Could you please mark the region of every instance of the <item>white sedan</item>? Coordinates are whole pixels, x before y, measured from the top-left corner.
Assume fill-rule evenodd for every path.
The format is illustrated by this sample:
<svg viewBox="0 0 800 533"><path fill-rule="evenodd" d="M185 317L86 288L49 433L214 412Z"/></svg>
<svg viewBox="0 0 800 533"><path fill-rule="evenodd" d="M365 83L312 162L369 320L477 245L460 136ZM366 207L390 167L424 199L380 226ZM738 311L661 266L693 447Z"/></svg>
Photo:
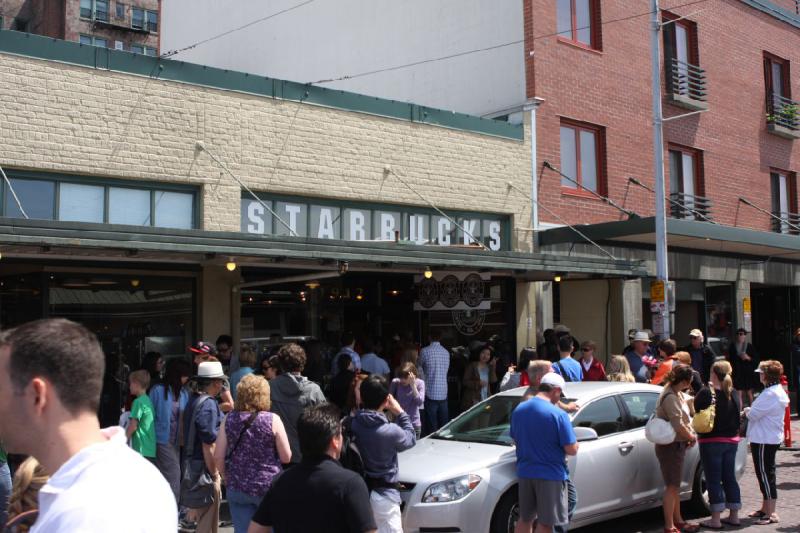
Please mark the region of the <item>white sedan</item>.
<svg viewBox="0 0 800 533"><path fill-rule="evenodd" d="M403 506L403 524L405 533L429 532L512 533L518 516L517 484L515 448L509 432L512 411L522 400L527 388L523 387L495 395L473 407L435 433L419 441L415 447L399 454L399 473ZM578 455L569 459L570 476L577 488L578 503L570 528L576 528L660 505L664 486L653 444L645 439L644 426L654 410L661 387L643 384L602 382L568 383L564 394L582 407L570 418L581 446ZM681 500L688 500L701 509L707 509L708 505L698 448L693 446L687 453L681 484ZM737 478L743 474L746 457L746 445L742 440L737 455Z"/></svg>

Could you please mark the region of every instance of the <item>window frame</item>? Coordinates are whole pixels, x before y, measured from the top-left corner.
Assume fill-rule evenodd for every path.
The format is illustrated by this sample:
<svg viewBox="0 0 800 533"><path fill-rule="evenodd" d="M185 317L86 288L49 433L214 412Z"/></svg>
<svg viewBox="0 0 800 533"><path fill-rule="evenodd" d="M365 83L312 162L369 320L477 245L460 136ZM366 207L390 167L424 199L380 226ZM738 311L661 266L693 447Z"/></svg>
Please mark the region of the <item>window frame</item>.
<svg viewBox="0 0 800 533"><path fill-rule="evenodd" d="M689 155L692 156L694 173L694 196L705 197L705 184L703 166L704 168L703 151L699 149L673 143L669 143L667 148L668 152L668 158L667 162L669 167L670 160L673 152ZM679 192L685 194L683 181L682 164L681 167L681 174L679 184ZM670 170L668 187L671 195L671 188L673 176Z"/></svg>
<svg viewBox="0 0 800 533"><path fill-rule="evenodd" d="M768 52L764 52L764 65L765 89L768 99L774 94L774 81L772 73L772 65L776 64L780 65L782 79L780 96L788 99L792 99L791 92L791 79L790 60L782 58Z"/></svg>
<svg viewBox="0 0 800 533"><path fill-rule="evenodd" d="M90 34L86 34L80 33L78 42L83 45L104 48L108 48L109 39L104 37L97 37ZM106 42L106 46L101 46L96 43L98 39ZM90 41L90 43L85 43L81 42L81 38L88 38Z"/></svg>
<svg viewBox="0 0 800 533"><path fill-rule="evenodd" d="M798 215L797 188L797 180L796 173L782 169L774 168L770 168L770 187L771 213L781 218L780 203L780 199L775 196L776 189L775 185L780 176L784 176L786 180L788 215ZM798 234L791 226L787 226L786 231L773 230L773 232L783 234ZM776 204L777 199L778 211L775 210ZM789 222L793 223L790 219Z"/></svg>
<svg viewBox="0 0 800 533"><path fill-rule="evenodd" d="M645 395L654 396L656 400L656 406L659 395L657 392L641 391L630 391L621 393L618 396L619 402L623 410L623 415L625 422L626 431L643 430L649 418L649 415L640 426L635 425L636 419L632 414L623 396L634 395Z"/></svg>
<svg viewBox="0 0 800 533"><path fill-rule="evenodd" d="M121 2L115 2L115 18L118 20L124 20L126 17L126 9L127 5L125 3ZM120 14L120 9L122 12L121 16Z"/></svg>
<svg viewBox="0 0 800 533"><path fill-rule="evenodd" d="M111 13L110 9L111 5L111 0L99 0L101 1L105 1L106 5L106 18L98 18L97 15L98 11L97 8L97 4L98 0L87 0L90 5L90 12L89 16L84 15L84 8L79 5L79 18L83 20L106 22L106 23L110 22L111 18Z"/></svg>
<svg viewBox="0 0 800 533"><path fill-rule="evenodd" d="M606 197L607 190L606 156L605 127L561 117L559 128L559 139L561 128L567 127L575 131L576 174L575 179L580 185L565 186L559 181L562 194L592 198L597 198L594 194L583 187L580 141L579 131L591 132L594 136L595 142L595 162L597 187L595 193ZM563 148L559 145L559 159Z"/></svg>
<svg viewBox="0 0 800 533"><path fill-rule="evenodd" d="M131 29L145 30L147 23L145 14L146 10L139 7L131 6ZM141 20L142 22L140 26L134 25L134 20L136 20L136 13L140 11L142 15Z"/></svg>
<svg viewBox="0 0 800 533"><path fill-rule="evenodd" d="M588 427L586 426L576 426L575 422L583 411L584 411L592 405L604 400L611 400L617 407L620 417L619 426L619 430L614 432L601 435L598 432L598 439L614 436L627 431L630 431L627 416L627 412L618 393L602 396L593 399L581 407L575 414L570 421L573 428L580 427Z"/></svg>
<svg viewBox="0 0 800 533"><path fill-rule="evenodd" d="M156 10L144 10L144 26L146 30L150 33L158 34L159 29L159 12ZM152 29L151 23L148 19L148 15L155 15L155 29Z"/></svg>
<svg viewBox="0 0 800 533"><path fill-rule="evenodd" d="M576 0L568 0L570 3L570 37L566 37L561 33L557 33L557 40L563 43L573 45L586 50L597 52L602 52L602 35L601 4L600 0L588 0L589 8L589 20L590 42L588 43L578 40L577 11ZM556 3L556 20L558 20L558 3Z"/></svg>
<svg viewBox="0 0 800 533"><path fill-rule="evenodd" d="M91 185L104 187L103 222L76 222L83 224L93 224L116 225L110 221L109 204L110 188L118 188L149 191L150 197L150 225L136 225L136 227L150 227L156 229L172 230L176 229L187 230L186 228L173 228L156 225L156 214L155 193L160 192L175 192L191 194L192 200L192 207L191 226L188 230L201 230L201 218L200 191L197 187L186 184L178 184L159 182L144 182L129 180L120 180L105 178L95 178L83 176L55 174L16 170L5 170L9 180L19 179L54 183L53 212L53 219L41 219L55 222L76 223L72 221L65 221L60 219L59 201L61 184ZM6 217L5 204L8 186L5 182L0 187L0 217Z"/></svg>

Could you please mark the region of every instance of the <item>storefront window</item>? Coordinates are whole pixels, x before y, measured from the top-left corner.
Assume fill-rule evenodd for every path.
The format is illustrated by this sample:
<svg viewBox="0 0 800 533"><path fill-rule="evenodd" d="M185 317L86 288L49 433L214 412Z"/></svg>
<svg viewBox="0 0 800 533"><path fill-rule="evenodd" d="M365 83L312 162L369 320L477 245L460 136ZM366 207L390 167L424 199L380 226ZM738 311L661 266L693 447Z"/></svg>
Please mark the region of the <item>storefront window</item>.
<svg viewBox="0 0 800 533"><path fill-rule="evenodd" d="M17 179L10 179L16 198L11 192L7 184L4 184L4 216L18 218L25 218L16 201L20 203L22 208L29 218L50 220L54 219L54 205L55 183L48 181Z"/></svg>
<svg viewBox="0 0 800 533"><path fill-rule="evenodd" d="M103 187L88 185L64 183L59 187L59 219L66 221L74 221L102 223L104 218L104 204L105 200L104 196L105 192Z"/></svg>
<svg viewBox="0 0 800 533"><path fill-rule="evenodd" d="M151 205L150 203L151 195L150 191L128 188L109 187L109 223L115 224L136 225L150 225Z"/></svg>
<svg viewBox="0 0 800 533"><path fill-rule="evenodd" d="M155 225L160 227L180 229L192 229L194 224L193 217L194 214L193 203L194 196L189 193L185 193L162 191L155 191Z"/></svg>

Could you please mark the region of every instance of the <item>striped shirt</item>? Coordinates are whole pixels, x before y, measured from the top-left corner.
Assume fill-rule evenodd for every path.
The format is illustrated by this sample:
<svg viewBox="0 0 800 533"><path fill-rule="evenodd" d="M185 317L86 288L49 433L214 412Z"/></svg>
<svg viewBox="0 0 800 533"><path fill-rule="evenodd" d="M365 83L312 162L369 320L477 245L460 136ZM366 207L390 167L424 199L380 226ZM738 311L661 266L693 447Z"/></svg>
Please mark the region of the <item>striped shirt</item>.
<svg viewBox="0 0 800 533"><path fill-rule="evenodd" d="M447 376L450 360L450 355L447 349L442 346L439 342L434 341L430 344L421 350L419 361L425 376L426 392L426 398L433 400L446 400L448 396Z"/></svg>

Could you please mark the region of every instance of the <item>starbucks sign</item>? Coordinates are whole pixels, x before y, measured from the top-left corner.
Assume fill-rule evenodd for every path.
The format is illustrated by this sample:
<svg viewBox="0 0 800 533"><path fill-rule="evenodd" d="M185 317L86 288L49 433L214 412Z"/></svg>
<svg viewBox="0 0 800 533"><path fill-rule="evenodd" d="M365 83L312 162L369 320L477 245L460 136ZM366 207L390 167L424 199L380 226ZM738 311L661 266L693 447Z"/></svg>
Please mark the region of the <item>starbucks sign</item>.
<svg viewBox="0 0 800 533"><path fill-rule="evenodd" d="M264 196L260 202L250 197L241 199L241 231L252 234L293 236L346 241L394 241L396 237L422 245L448 246L481 243L491 251L508 250L508 216L469 212L446 212L446 217L429 208L400 206L385 204L369 204Z"/></svg>

